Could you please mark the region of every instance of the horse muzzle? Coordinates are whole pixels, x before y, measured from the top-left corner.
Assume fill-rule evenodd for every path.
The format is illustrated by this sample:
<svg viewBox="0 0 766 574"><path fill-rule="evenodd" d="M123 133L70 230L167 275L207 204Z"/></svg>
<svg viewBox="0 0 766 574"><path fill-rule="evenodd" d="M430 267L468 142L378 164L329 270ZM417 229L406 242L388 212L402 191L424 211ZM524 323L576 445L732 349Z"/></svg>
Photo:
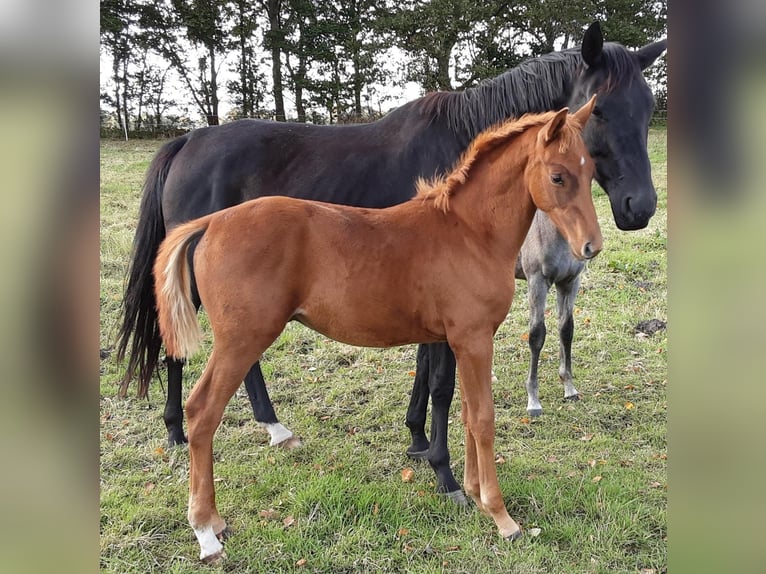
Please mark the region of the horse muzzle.
<svg viewBox="0 0 766 574"><path fill-rule="evenodd" d="M602 249L602 241L598 241L594 242L585 242L582 246L579 254L579 258L586 260L592 259L599 254Z"/></svg>

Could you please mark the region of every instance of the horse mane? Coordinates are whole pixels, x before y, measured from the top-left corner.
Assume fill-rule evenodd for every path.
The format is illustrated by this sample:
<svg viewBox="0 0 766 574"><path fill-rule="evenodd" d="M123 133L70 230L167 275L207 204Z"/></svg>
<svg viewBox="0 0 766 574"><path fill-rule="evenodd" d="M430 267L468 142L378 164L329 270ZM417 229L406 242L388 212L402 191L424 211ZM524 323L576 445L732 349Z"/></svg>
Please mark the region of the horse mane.
<svg viewBox="0 0 766 574"><path fill-rule="evenodd" d="M474 139L449 172L426 180L421 177L416 182L416 193L415 200L431 200L436 208L448 213L450 199L465 183L470 172L480 158L501 145L505 144L532 127L543 125L549 121L556 115L557 111L551 111L539 114L526 114L518 119L507 120L482 132ZM559 133L559 149L563 154L579 139L582 127L577 119L570 114Z"/></svg>
<svg viewBox="0 0 766 574"><path fill-rule="evenodd" d="M606 79L599 88L599 90L609 94L618 84L625 84L628 88L634 79L643 76L637 57L623 46L618 43L610 42L603 45L603 50L604 62L606 70Z"/></svg>
<svg viewBox="0 0 766 574"><path fill-rule="evenodd" d="M574 80L585 66L579 48L573 48L529 59L494 78L485 80L476 86L460 92L433 92L413 102L422 113L444 121L452 132L467 143L484 130L507 119L530 113L539 113L563 107L567 102L567 96ZM607 77L597 89L608 93L621 82L630 82L640 74L640 68L634 55L619 43L608 42L603 45L603 64Z"/></svg>

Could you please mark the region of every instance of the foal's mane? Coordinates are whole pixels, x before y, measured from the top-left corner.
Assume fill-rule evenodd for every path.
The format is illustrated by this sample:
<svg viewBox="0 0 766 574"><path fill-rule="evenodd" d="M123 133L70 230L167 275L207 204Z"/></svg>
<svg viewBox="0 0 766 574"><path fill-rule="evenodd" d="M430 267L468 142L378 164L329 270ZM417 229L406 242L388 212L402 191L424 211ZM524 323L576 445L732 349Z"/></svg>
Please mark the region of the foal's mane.
<svg viewBox="0 0 766 574"><path fill-rule="evenodd" d="M556 116L557 110L538 114L527 114L518 119L512 119L481 132L472 142L456 163L450 172L435 176L430 181L419 177L416 183L416 199L432 201L435 208L448 212L450 197L462 187L479 158L502 145L509 145L516 137L530 128L543 125ZM579 139L582 127L577 119L568 113L567 118L558 135L560 152L564 153Z"/></svg>

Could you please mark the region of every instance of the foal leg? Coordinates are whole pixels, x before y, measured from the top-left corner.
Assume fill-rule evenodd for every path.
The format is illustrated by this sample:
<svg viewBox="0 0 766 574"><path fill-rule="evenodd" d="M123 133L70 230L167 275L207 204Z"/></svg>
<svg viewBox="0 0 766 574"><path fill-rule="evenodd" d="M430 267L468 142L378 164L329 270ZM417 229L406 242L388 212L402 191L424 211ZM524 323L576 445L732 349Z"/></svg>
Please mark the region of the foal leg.
<svg viewBox="0 0 766 574"><path fill-rule="evenodd" d="M168 444L169 448L186 443L188 438L184 435L183 426L182 393L182 374L184 361L175 359L168 357L166 361L168 377L166 403L163 415L164 420L168 434Z"/></svg>
<svg viewBox="0 0 766 574"><path fill-rule="evenodd" d="M250 369L245 377L244 384L256 420L271 436L270 446L278 446L288 449L296 448L302 445L300 440L288 429L279 423L265 385L265 380L260 366L260 362L256 362Z"/></svg>
<svg viewBox="0 0 766 574"><path fill-rule="evenodd" d="M223 556L221 540L227 533L227 525L219 514L215 502L215 489L213 475L213 437L220 423L225 407L235 392L249 368L259 359L262 353L278 336L279 330L271 337L266 329L263 333L239 333L241 339L250 343L245 346L239 341L223 335L216 337L216 344L203 374L193 389L186 403L188 422L190 462L190 491L188 513L188 519L201 547L200 558L206 562L216 562Z"/></svg>
<svg viewBox="0 0 766 574"><path fill-rule="evenodd" d="M479 509L491 516L503 537L512 540L521 535L521 528L508 514L498 483L494 450L495 427L493 395L491 385L492 343L491 332L485 335L467 339L461 344L453 345L459 370L463 408L462 416L466 430L465 488L475 501Z"/></svg>
<svg viewBox="0 0 766 574"><path fill-rule="evenodd" d="M540 354L544 344L546 336L545 316L544 315L547 296L550 285L541 273L536 273L528 277L529 323L529 337L528 342L530 350L530 363L526 386L528 397L527 411L530 417L539 417L542 413L542 407L539 400L538 368Z"/></svg>
<svg viewBox="0 0 766 574"><path fill-rule="evenodd" d="M428 457L429 443L425 433L425 425L429 394L430 358L430 345L422 344L418 346L415 378L410 401L406 416L406 425L409 429L411 434L411 444L407 449L406 454L413 459L423 459Z"/></svg>
<svg viewBox="0 0 766 574"><path fill-rule="evenodd" d="M436 490L458 504L465 505L467 501L450 468L450 457L448 445L448 425L449 411L454 393L455 381L455 356L447 343L427 344L430 356L429 363L430 368L429 387L432 402L430 447L428 451L428 461L436 475L437 481Z"/></svg>
<svg viewBox="0 0 766 574"><path fill-rule="evenodd" d="M573 379L571 363L571 349L574 331L573 311L575 299L579 288L580 278L579 273L576 277L556 284L557 299L558 324L560 343L559 356L560 360L559 377L564 387L564 397L568 400L575 401L579 399L579 394L573 383Z"/></svg>
<svg viewBox="0 0 766 574"><path fill-rule="evenodd" d="M228 360L224 360L219 363L214 349L202 376L194 387L186 403L189 432L190 469L189 474L189 501L187 517L201 548L200 559L211 564L223 557L223 547L219 539L225 535L226 524L216 509L213 473L213 436L220 423L225 406L238 387L247 369L247 364L240 365L239 369Z"/></svg>

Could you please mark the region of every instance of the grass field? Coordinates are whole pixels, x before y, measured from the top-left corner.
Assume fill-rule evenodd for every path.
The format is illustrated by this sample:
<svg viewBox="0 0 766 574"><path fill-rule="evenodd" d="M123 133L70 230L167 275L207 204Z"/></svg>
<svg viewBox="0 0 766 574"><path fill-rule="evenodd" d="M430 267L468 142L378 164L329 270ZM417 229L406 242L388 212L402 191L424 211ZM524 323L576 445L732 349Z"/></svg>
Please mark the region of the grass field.
<svg viewBox="0 0 766 574"><path fill-rule="evenodd" d="M150 391L150 400L116 399L116 383L123 370L108 353L114 346L125 273L136 223L143 175L160 142L101 142L101 346L107 356L101 361L101 570L105 572L187 572L200 570L234 572L369 572L658 573L666 571L667 371L667 337L664 329L651 336L637 336L633 328L644 319L667 319L666 212L667 208L666 131L654 128L650 133L650 157L659 198L658 211L647 229L628 233L616 230L605 194L596 190L595 199L605 240L605 250L587 268L575 309L574 380L583 400L565 404L558 376L554 293L549 296L548 339L540 360L540 396L546 414L531 422L526 416L527 326L526 284L519 282L513 309L495 339L498 478L510 513L528 533L512 545L499 538L492 520L473 510L458 509L434 493L434 476L427 463L414 463L403 454L409 440L404 421L415 364L415 346L383 350L355 348L331 342L297 324L291 324L265 356L263 366L278 416L304 440L304 448L288 452L268 447L268 437L255 424L243 389L230 401L215 440L217 506L234 533L226 544L227 560L217 568L204 567L198 560L199 547L186 521L188 450L167 448L162 414L165 390L158 384ZM463 436L457 396L450 421L450 444L455 476L462 478ZM212 341L206 340L206 348L186 368L185 394L202 371ZM402 480L403 469L414 469L411 481Z"/></svg>

